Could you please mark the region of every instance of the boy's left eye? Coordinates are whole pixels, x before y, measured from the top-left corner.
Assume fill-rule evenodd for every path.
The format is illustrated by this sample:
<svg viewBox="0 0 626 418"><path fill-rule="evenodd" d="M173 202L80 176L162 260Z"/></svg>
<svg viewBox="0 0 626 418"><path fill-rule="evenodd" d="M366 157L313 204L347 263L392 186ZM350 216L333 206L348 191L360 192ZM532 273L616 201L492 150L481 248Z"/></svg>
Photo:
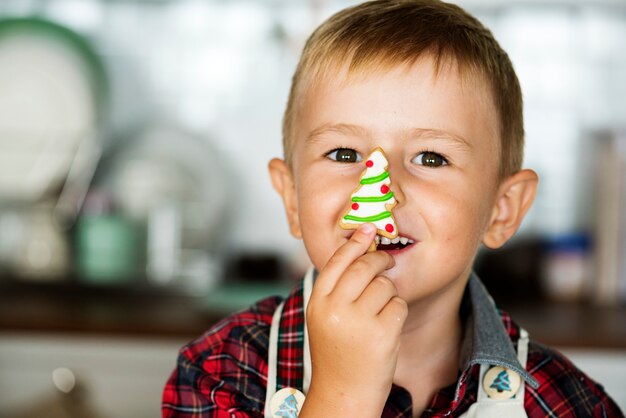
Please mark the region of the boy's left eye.
<svg viewBox="0 0 626 418"><path fill-rule="evenodd" d="M412 162L416 164L421 165L428 167L439 167L444 166L448 164L448 162L445 157L437 153L426 151L428 152L423 152L419 154L413 158Z"/></svg>
<svg viewBox="0 0 626 418"><path fill-rule="evenodd" d="M338 148L326 154L326 157L337 162L350 163L358 162L362 161L362 156L356 151L352 149L346 148Z"/></svg>

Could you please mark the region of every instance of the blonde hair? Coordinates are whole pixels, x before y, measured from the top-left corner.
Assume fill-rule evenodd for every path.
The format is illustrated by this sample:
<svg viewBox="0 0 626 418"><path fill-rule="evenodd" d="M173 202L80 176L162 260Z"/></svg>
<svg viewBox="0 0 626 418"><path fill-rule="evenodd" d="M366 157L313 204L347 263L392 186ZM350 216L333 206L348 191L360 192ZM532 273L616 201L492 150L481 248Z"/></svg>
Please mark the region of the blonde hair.
<svg viewBox="0 0 626 418"><path fill-rule="evenodd" d="M500 142L500 176L503 178L519 170L522 164L524 141L522 94L518 80L509 57L486 28L476 19L458 6L434 0L375 0L345 9L332 16L318 27L308 39L293 77L291 88L283 121L283 144L286 162L291 165L293 149L293 128L299 96L317 80L321 79L347 63L349 74L381 70L415 62L420 57L429 56L434 60L437 72L444 63L455 63L464 77L479 76L490 86L498 114Z"/></svg>

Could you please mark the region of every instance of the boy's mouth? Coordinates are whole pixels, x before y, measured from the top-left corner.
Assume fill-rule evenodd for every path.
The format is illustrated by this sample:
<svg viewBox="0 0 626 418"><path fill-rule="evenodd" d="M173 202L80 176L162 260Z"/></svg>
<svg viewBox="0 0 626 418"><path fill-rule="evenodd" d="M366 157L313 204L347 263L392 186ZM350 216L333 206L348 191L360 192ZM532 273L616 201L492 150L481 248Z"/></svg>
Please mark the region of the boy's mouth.
<svg viewBox="0 0 626 418"><path fill-rule="evenodd" d="M400 236L395 237L397 238L391 239L376 234L375 241L377 250L383 250L387 251L394 250L400 250L414 244L414 240L406 237Z"/></svg>

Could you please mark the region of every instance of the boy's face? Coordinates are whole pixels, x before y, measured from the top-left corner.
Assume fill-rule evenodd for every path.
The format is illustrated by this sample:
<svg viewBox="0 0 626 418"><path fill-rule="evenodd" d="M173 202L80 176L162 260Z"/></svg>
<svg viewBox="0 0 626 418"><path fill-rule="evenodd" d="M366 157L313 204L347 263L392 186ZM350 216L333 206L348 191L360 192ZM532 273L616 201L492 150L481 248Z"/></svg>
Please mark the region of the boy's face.
<svg viewBox="0 0 626 418"><path fill-rule="evenodd" d="M302 236L308 253L317 269L322 269L333 254L354 233L338 227L338 221L348 208L350 195L358 185L360 176L365 168L365 157L376 147L382 147L388 157L391 188L398 203L393 212L401 235L416 242L403 249L390 252L395 259L395 266L383 274L395 282L399 295L409 303L437 293L455 284L463 285L471 270L472 263L486 229L492 219L498 191L499 145L497 114L487 84L459 77L456 69L445 65L436 76L431 59L423 59L410 66L373 74L345 82L345 72L319 83L302 98L294 123L293 170L293 196L289 198L295 210L290 212L292 232ZM335 157L340 157L357 162L341 162Z"/></svg>

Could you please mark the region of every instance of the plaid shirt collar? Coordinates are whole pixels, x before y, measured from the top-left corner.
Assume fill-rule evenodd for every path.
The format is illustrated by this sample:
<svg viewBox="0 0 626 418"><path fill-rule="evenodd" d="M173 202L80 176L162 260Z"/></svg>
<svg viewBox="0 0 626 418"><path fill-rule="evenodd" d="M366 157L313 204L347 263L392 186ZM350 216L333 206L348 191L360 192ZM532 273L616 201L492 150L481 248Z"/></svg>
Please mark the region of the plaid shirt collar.
<svg viewBox="0 0 626 418"><path fill-rule="evenodd" d="M501 366L517 372L533 389L539 386L537 380L529 374L519 362L510 336L503 323L503 319L496 308L495 304L477 275L472 272L467 286L464 300L470 312L466 317L464 338L461 345L460 370L469 370L472 365L483 364Z"/></svg>

